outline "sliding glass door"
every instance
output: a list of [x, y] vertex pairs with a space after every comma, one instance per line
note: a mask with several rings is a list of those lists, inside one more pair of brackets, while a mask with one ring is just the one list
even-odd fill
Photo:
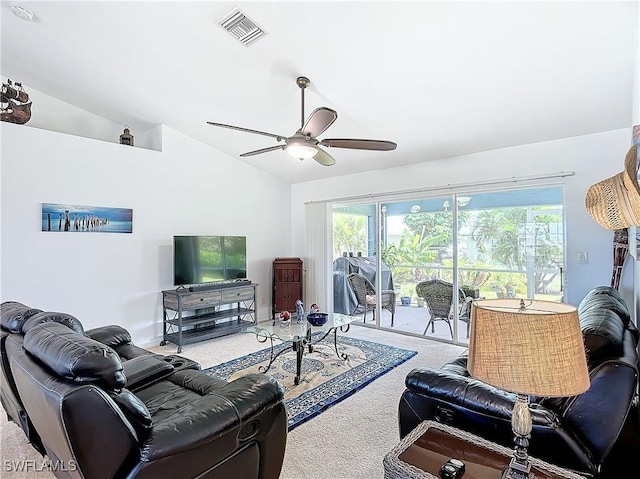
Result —
[[[470, 322], [470, 303], [473, 299], [504, 297], [538, 298], [562, 301], [564, 251], [562, 187], [553, 187], [446, 195], [361, 204], [342, 204], [333, 206], [333, 239], [334, 309], [338, 312], [358, 315], [363, 322], [366, 310], [367, 324], [400, 332], [464, 344], [468, 342], [468, 329]], [[354, 282], [365, 277], [366, 290]], [[377, 320], [373, 322], [373, 309]]]
[[[381, 241], [383, 245], [381, 253], [382, 262], [392, 270], [398, 305], [394, 328], [398, 331], [452, 340], [452, 323], [448, 318], [449, 308], [440, 304], [436, 306], [435, 301], [428, 303], [429, 296], [433, 298], [432, 288], [436, 280], [450, 280], [452, 276], [453, 232], [454, 210], [450, 207], [451, 196], [431, 198], [421, 198], [411, 201], [386, 202], [382, 204], [386, 235]], [[441, 312], [442, 308], [446, 308], [446, 314]]]
[[376, 234], [377, 225], [381, 225], [379, 210], [379, 205], [374, 203], [357, 205], [333, 205], [333, 274], [334, 312], [358, 316], [358, 322], [374, 325], [378, 327], [393, 327], [396, 304], [396, 299], [393, 276], [390, 268], [384, 264], [377, 264], [377, 240], [385, 234]]
[[[476, 194], [470, 199], [465, 213], [460, 213], [458, 219], [458, 283], [468, 298], [535, 298], [562, 302], [563, 294], [564, 237], [562, 198], [562, 189], [558, 187]], [[458, 342], [467, 342], [466, 317], [465, 326], [459, 330]]]

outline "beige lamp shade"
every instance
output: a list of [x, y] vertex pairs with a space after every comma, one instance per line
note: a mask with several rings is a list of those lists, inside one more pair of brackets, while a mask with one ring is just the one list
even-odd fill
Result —
[[468, 367], [471, 376], [491, 385], [514, 393], [552, 397], [561, 397], [577, 395], [587, 390], [590, 384], [584, 345], [576, 308], [570, 305], [548, 301], [509, 299], [493, 299], [473, 302]]

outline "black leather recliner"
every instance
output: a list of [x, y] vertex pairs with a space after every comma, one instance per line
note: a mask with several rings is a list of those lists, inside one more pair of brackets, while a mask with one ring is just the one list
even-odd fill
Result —
[[30, 443], [41, 453], [45, 453], [36, 431], [28, 417], [18, 393], [9, 366], [9, 359], [6, 352], [6, 341], [11, 333], [19, 333], [25, 321], [42, 310], [30, 308], [23, 304], [16, 302], [6, 302], [1, 304], [0, 313], [0, 372], [2, 381], [0, 383], [0, 402], [6, 413], [8, 420], [12, 421], [21, 427]]
[[[160, 376], [165, 376], [174, 369], [170, 363], [179, 357], [171, 356], [163, 357], [164, 362], [160, 362], [151, 352], [133, 344], [129, 333], [122, 327], [115, 325], [99, 327], [85, 332], [81, 323], [78, 319], [68, 313], [46, 312], [17, 302], [9, 301], [0, 304], [0, 350], [1, 356], [0, 371], [2, 378], [0, 385], [0, 401], [7, 414], [8, 419], [19, 425], [32, 445], [42, 454], [46, 453], [19, 397], [10, 368], [6, 348], [6, 340], [10, 334], [14, 334], [14, 341], [21, 342], [24, 332], [23, 328], [45, 322], [56, 322], [64, 325], [79, 333], [93, 338], [113, 348], [119, 355], [124, 365], [128, 380], [127, 385], [128, 389], [134, 389], [136, 384], [143, 384]], [[198, 364], [180, 357], [180, 362], [196, 369], [200, 368]]]
[[[531, 455], [590, 477], [597, 477], [601, 466], [620, 434], [637, 392], [638, 382], [638, 330], [630, 321], [628, 309], [617, 291], [609, 287], [598, 287], [588, 293], [578, 307], [578, 311], [586, 349], [591, 384], [589, 389], [581, 395], [563, 398], [530, 397], [530, 406], [533, 422], [529, 451]], [[399, 402], [399, 420], [400, 436], [404, 437], [423, 420], [435, 420], [472, 433], [508, 447], [513, 447], [513, 433], [511, 429], [511, 417], [515, 396], [471, 377], [467, 369], [467, 354], [465, 353], [438, 369], [414, 369], [405, 378], [406, 389]]]
[[101, 328], [83, 333], [81, 323], [71, 316], [60, 313], [26, 313], [29, 308], [18, 303], [2, 303], [2, 339], [3, 407], [7, 401], [9, 418], [21, 424], [22, 418], [41, 449], [57, 467], [54, 472], [57, 477], [128, 478], [200, 477], [205, 478], [278, 478], [282, 466], [287, 432], [287, 421], [282, 388], [266, 375], [249, 375], [228, 383], [200, 372], [197, 363], [175, 356], [163, 357], [132, 345], [127, 331], [117, 326]]

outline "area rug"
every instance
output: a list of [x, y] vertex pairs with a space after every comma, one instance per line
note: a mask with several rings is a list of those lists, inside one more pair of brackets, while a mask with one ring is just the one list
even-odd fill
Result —
[[[349, 356], [345, 361], [337, 356], [332, 342], [321, 342], [315, 345], [312, 353], [305, 353], [301, 371], [301, 381], [299, 385], [294, 384], [296, 368], [296, 356], [294, 352], [287, 352], [280, 355], [266, 373], [278, 381], [285, 390], [285, 405], [288, 415], [288, 427], [289, 431], [300, 425], [363, 388], [377, 378], [414, 356], [418, 352], [344, 336], [338, 338], [338, 351]], [[268, 365], [270, 354], [270, 347], [204, 370], [209, 375], [229, 381], [246, 374], [258, 372], [258, 367]], [[273, 347], [276, 353], [285, 348], [286, 344], [279, 344]]]

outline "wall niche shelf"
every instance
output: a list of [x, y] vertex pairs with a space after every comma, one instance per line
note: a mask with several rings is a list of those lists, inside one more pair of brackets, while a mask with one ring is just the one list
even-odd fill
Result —
[[[28, 127], [120, 145], [119, 138], [123, 131], [125, 123], [129, 125], [129, 129], [134, 137], [134, 148], [162, 152], [162, 125], [126, 118], [122, 124], [97, 115], [72, 104], [46, 94], [23, 83], [24, 88], [33, 104], [31, 118], [27, 123], [20, 125], [4, 122], [3, 125], [11, 125], [18, 128]], [[4, 74], [1, 82], [6, 83], [8, 79]], [[17, 77], [8, 75], [16, 81]], [[131, 147], [126, 144], [121, 147]]]

